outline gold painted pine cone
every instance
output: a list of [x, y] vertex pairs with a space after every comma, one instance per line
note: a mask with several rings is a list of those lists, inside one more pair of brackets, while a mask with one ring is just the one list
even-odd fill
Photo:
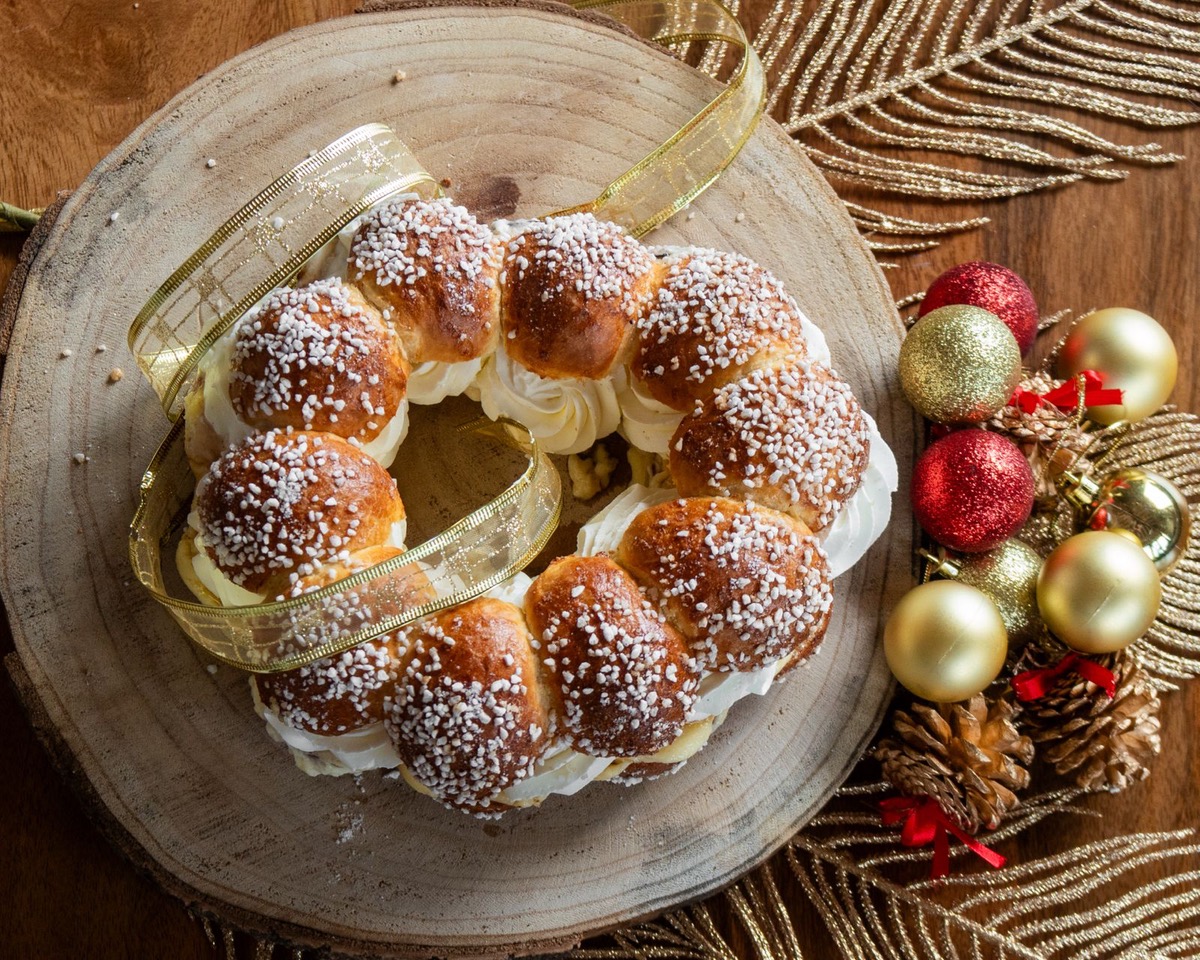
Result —
[[[1092, 791], [1118, 792], [1148, 776], [1151, 760], [1161, 752], [1159, 708], [1161, 700], [1148, 675], [1131, 653], [1120, 652], [1093, 659], [1116, 674], [1116, 695], [1110, 700], [1100, 688], [1071, 672], [1059, 678], [1043, 699], [1024, 704], [1018, 721], [1037, 746], [1039, 757], [1053, 766], [1058, 774], [1072, 778], [1080, 787]], [[1051, 666], [1057, 657], [1032, 651], [1022, 669]]]
[[1030, 778], [1026, 765], [1032, 760], [1035, 750], [1029, 737], [1021, 735], [1011, 721], [1016, 709], [1004, 698], [989, 704], [982, 694], [963, 703], [932, 705], [916, 702], [908, 713], [897, 709], [892, 718], [893, 735], [879, 742], [873, 754], [882, 764], [884, 778], [906, 796], [932, 796], [948, 816], [971, 834], [982, 826], [992, 830], [1001, 824], [1004, 815], [1019, 803], [1017, 792], [1027, 786]]

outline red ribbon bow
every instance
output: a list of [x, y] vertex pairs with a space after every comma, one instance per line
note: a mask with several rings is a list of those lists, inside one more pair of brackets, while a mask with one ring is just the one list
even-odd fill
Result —
[[1083, 377], [1084, 393], [1084, 403], [1085, 407], [1119, 404], [1123, 402], [1123, 395], [1120, 389], [1113, 388], [1103, 389], [1103, 376], [1095, 370], [1086, 370], [1043, 395], [1030, 390], [1019, 388], [1015, 391], [1009, 403], [1016, 406], [1025, 414], [1031, 414], [1042, 404], [1047, 403], [1058, 407], [1063, 410], [1073, 410], [1077, 407], [1079, 396], [1079, 377]]
[[1074, 672], [1087, 681], [1103, 688], [1110, 700], [1115, 696], [1115, 674], [1103, 666], [1087, 659], [1075, 652], [1070, 652], [1052, 667], [1034, 669], [1018, 674], [1012, 678], [1011, 684], [1019, 701], [1026, 702], [1039, 699], [1045, 696], [1056, 679], [1066, 673]]
[[884, 825], [891, 826], [902, 822], [901, 841], [905, 846], [918, 847], [934, 842], [934, 853], [932, 867], [932, 879], [941, 879], [949, 874], [949, 832], [991, 866], [998, 869], [1004, 866], [1006, 858], [969, 835], [948, 818], [936, 800], [931, 797], [902, 797], [886, 798], [880, 802], [881, 818]]

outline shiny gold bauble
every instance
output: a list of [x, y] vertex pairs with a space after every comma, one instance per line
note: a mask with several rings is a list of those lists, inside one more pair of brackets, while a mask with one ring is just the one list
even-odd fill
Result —
[[1135, 537], [1161, 574], [1170, 570], [1186, 552], [1190, 535], [1190, 514], [1185, 497], [1169, 480], [1156, 474], [1137, 468], [1127, 468], [1114, 473], [1102, 482], [1086, 523], [1093, 529], [1106, 529], [1116, 532], [1127, 531]]
[[1043, 560], [1032, 547], [1017, 539], [1010, 539], [991, 551], [958, 557], [936, 558], [941, 561], [932, 574], [953, 579], [976, 588], [985, 594], [998, 608], [1005, 626], [1010, 646], [1024, 643], [1036, 635], [1041, 626], [1037, 603], [1037, 583]]
[[1007, 641], [1004, 623], [995, 604], [979, 589], [951, 580], [934, 580], [916, 587], [904, 596], [889, 618], [884, 633], [884, 649], [889, 666], [899, 682], [917, 696], [936, 702], [953, 702], [965, 699], [983, 690], [999, 673], [1006, 659]]
[[1021, 369], [1020, 349], [1010, 329], [991, 312], [971, 305], [949, 305], [929, 312], [910, 329], [901, 346], [899, 365], [901, 384], [912, 405], [926, 418], [939, 423], [980, 423], [992, 416], [1008, 402], [1019, 380]]
[[1090, 407], [1086, 410], [1088, 418], [1100, 424], [1109, 425], [1121, 420], [1137, 421], [1150, 416], [1166, 402], [1175, 384], [1178, 363], [1176, 349], [1165, 329], [1149, 316], [1137, 310], [1119, 307], [1099, 310], [1085, 316], [1073, 327], [1060, 348], [1057, 364], [1058, 376], [1068, 379], [1085, 370], [1094, 370], [1103, 375], [1103, 387], [1122, 389], [1123, 404]]
[[1040, 613], [1047, 627], [1066, 644], [1079, 652], [1091, 654], [1107, 653], [1122, 649], [1143, 635], [1154, 619], [1161, 601], [1161, 586], [1158, 572], [1151, 560], [1135, 542], [1120, 534], [1108, 531], [1087, 531], [1068, 538], [1046, 558], [1038, 581], [1037, 596]]

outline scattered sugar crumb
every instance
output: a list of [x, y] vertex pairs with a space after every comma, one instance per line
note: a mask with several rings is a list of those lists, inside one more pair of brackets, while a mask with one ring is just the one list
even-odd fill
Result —
[[116, 223], [120, 215], [119, 211], [114, 211], [109, 214], [109, 223]]
[[397, 69], [392, 78], [392, 83], [397, 84], [407, 79], [407, 75], [405, 71]]
[[271, 223], [272, 228], [276, 230], [282, 230], [285, 224], [285, 221], [283, 217], [278, 215], [272, 218]]
[[735, 222], [740, 222], [744, 221], [745, 217], [744, 212], [739, 212], [735, 217]]
[[218, 665], [209, 663], [205, 668], [207, 672], [211, 675], [216, 675], [218, 669]]
[[694, 219], [695, 215], [695, 212], [689, 210], [686, 217], [686, 220], [690, 221]]
[[122, 369], [118, 367], [113, 367], [108, 376], [108, 382], [114, 384], [123, 379], [124, 374]]
[[63, 348], [60, 353], [60, 358], [64, 359], [72, 356], [73, 352], [70, 348]]
[[102, 353], [106, 352], [108, 348], [107, 345], [102, 343], [102, 344], [97, 345], [96, 349], [96, 353]]
[[85, 453], [81, 452], [76, 452], [73, 456], [74, 462], [78, 464], [83, 464], [89, 460]]
[[209, 169], [215, 168], [217, 164], [216, 158], [208, 158], [205, 163], [205, 167]]
[[340, 829], [336, 841], [339, 845], [348, 842], [361, 833], [364, 825], [364, 817], [362, 813], [354, 811], [354, 807], [359, 805], [359, 801], [354, 801], [354, 804], [344, 803], [339, 806], [337, 813]]

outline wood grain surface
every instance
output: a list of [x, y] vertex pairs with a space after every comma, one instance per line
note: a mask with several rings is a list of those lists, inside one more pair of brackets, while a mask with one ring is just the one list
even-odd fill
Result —
[[[6, 37], [6, 64], [0, 83], [0, 112], [7, 124], [0, 146], [0, 198], [26, 206], [47, 204], [58, 189], [75, 187], [101, 158], [174, 93], [236, 53], [292, 27], [348, 12], [353, 3], [158, 2], [46, 4], [14, 0], [0, 9], [0, 36]], [[946, 214], [955, 217], [985, 212], [996, 220], [991, 227], [955, 240], [934, 252], [907, 259], [889, 275], [897, 297], [918, 290], [950, 263], [980, 256], [1008, 264], [1028, 278], [1045, 311], [1122, 304], [1140, 307], [1161, 319], [1177, 340], [1183, 368], [1174, 400], [1185, 407], [1200, 408], [1200, 389], [1192, 373], [1199, 350], [1192, 320], [1200, 305], [1200, 227], [1194, 214], [1200, 200], [1200, 168], [1192, 162], [1166, 169], [1139, 171], [1125, 184], [1080, 186], [985, 208], [947, 204]], [[6, 814], [0, 821], [0, 848], [9, 853], [0, 881], [0, 952], [17, 957], [211, 957], [204, 935], [179, 904], [140, 876], [86, 823], [77, 802], [58, 778], [7, 687], [0, 696], [5, 776], [0, 791]], [[1167, 698], [1163, 711], [1165, 752], [1149, 781], [1118, 797], [1096, 797], [1088, 804], [1104, 818], [1058, 818], [1006, 845], [1003, 852], [1016, 862], [1120, 831], [1174, 829], [1200, 822], [1200, 750], [1192, 735], [1200, 709], [1200, 683]], [[1178, 153], [1200, 153], [1200, 129], [1132, 136], [1159, 140]], [[822, 957], [827, 946], [798, 896], [793, 898], [804, 945]], [[15, 265], [19, 240], [0, 237], [0, 281]], [[750, 21], [762, 16], [766, 3], [746, 2]], [[1114, 125], [1096, 124], [1103, 136], [1129, 136]]]

